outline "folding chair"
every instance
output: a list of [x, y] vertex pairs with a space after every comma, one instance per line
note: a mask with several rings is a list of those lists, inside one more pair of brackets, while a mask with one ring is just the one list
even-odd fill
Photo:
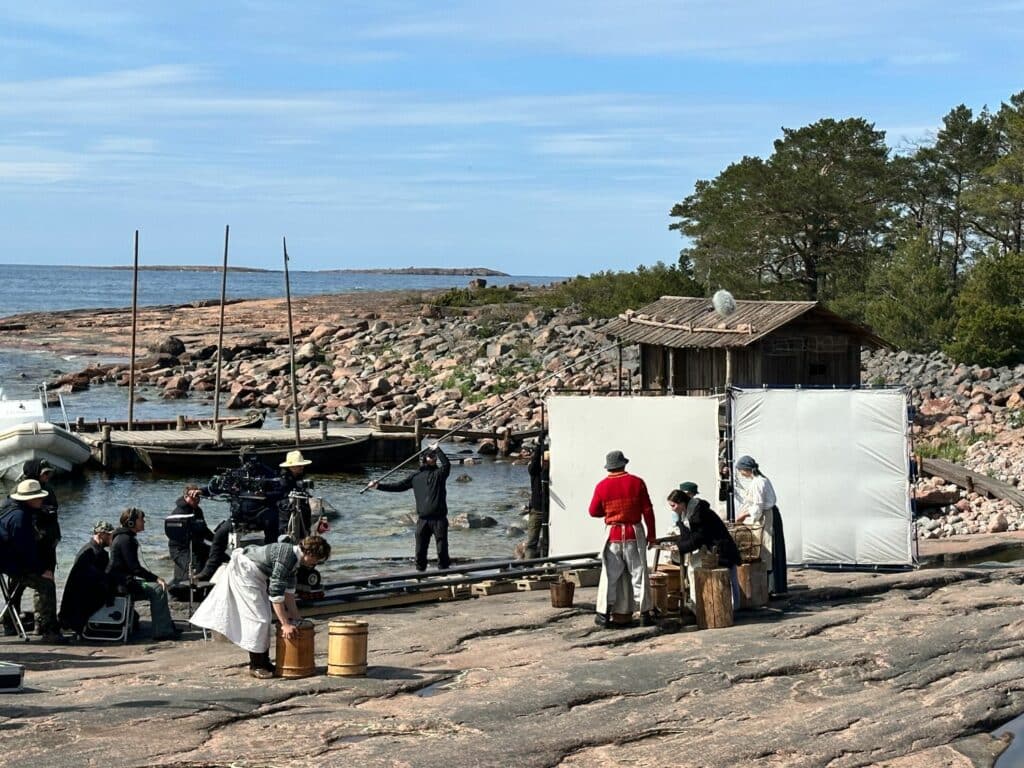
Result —
[[80, 633], [82, 638], [94, 641], [106, 641], [127, 643], [131, 633], [134, 615], [134, 602], [130, 594], [114, 596], [112, 604], [103, 606], [93, 613], [88, 620]]
[[12, 599], [20, 584], [14, 577], [0, 573], [0, 623], [8, 615], [12, 620], [19, 637], [26, 642], [30, 639], [25, 630], [17, 607], [12, 603]]

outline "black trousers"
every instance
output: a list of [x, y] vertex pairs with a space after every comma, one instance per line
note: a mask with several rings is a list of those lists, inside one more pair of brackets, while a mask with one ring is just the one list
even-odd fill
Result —
[[415, 558], [417, 570], [422, 571], [426, 570], [427, 564], [427, 551], [431, 536], [435, 538], [439, 569], [446, 569], [451, 566], [448, 548], [448, 518], [427, 519], [421, 518], [417, 521], [415, 536], [416, 542]]

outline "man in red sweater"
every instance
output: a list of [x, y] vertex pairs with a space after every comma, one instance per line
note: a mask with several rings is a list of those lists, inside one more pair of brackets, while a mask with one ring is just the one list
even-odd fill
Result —
[[641, 611], [645, 627], [653, 623], [646, 554], [646, 546], [655, 546], [656, 538], [653, 508], [645, 483], [642, 479], [625, 471], [628, 460], [620, 450], [607, 453], [605, 468], [609, 473], [595, 488], [589, 511], [591, 517], [603, 517], [607, 528], [607, 539], [601, 554], [602, 569], [597, 598], [597, 615], [594, 622], [599, 626], [609, 626], [609, 613], [632, 615], [637, 609]]

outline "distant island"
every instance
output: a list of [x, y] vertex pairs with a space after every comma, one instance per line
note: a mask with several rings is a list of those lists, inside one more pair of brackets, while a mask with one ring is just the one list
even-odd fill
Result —
[[413, 275], [448, 275], [471, 276], [488, 276], [509, 277], [508, 273], [481, 267], [467, 268], [436, 268], [428, 267], [422, 268], [408, 267], [406, 268], [353, 269], [319, 270], [324, 272], [362, 274], [390, 274]]
[[[327, 273], [370, 274], [420, 275], [494, 276], [499, 277], [510, 277], [508, 273], [481, 267], [461, 268], [408, 267], [406, 268], [345, 269], [309, 270], [294, 270]], [[220, 272], [222, 268], [218, 266], [200, 265], [147, 265], [138, 267], [140, 271], [181, 271]], [[283, 271], [258, 268], [229, 266], [227, 271], [257, 273]], [[116, 265], [96, 267], [100, 269], [131, 270], [131, 266]]]

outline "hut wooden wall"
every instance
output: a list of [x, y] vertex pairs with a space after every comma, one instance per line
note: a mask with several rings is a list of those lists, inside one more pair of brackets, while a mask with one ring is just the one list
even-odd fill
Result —
[[[860, 382], [860, 344], [857, 338], [832, 332], [816, 334], [808, 330], [794, 332], [786, 327], [750, 347], [732, 349], [731, 384], [742, 387], [779, 386], [857, 386]], [[726, 385], [726, 348], [678, 349], [642, 344], [640, 348], [642, 389], [672, 392], [680, 394], [721, 391]]]

